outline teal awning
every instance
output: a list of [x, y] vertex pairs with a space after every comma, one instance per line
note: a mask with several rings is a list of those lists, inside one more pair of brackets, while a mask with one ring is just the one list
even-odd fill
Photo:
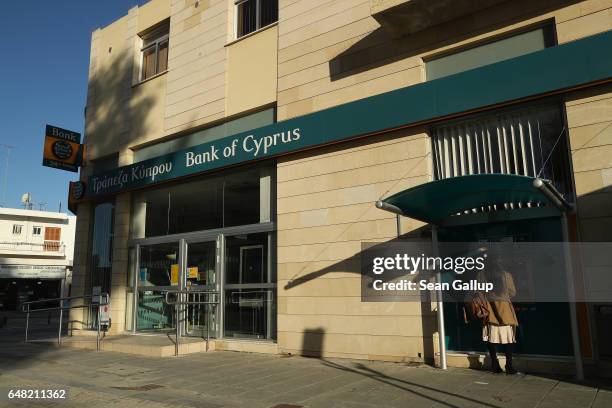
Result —
[[450, 217], [471, 210], [494, 205], [498, 206], [509, 203], [541, 203], [554, 206], [563, 211], [571, 210], [571, 206], [563, 197], [548, 181], [537, 178], [508, 174], [481, 174], [449, 178], [423, 184], [397, 193], [376, 203], [376, 207], [429, 223], [438, 224]]

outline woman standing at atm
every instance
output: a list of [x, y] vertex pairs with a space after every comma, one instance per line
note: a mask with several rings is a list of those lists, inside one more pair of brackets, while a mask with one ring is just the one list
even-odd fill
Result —
[[503, 349], [506, 359], [506, 363], [505, 368], [506, 374], [518, 374], [517, 370], [513, 366], [513, 349], [516, 342], [516, 330], [518, 325], [518, 321], [516, 315], [511, 299], [516, 295], [516, 288], [512, 275], [506, 270], [501, 259], [498, 256], [493, 262], [493, 268], [487, 271], [486, 276], [487, 281], [493, 283], [493, 290], [486, 295], [487, 316], [483, 320], [482, 338], [486, 345], [492, 361], [492, 369], [494, 373], [501, 373], [502, 371], [497, 356], [497, 352], [496, 348], [498, 344], [503, 345]]

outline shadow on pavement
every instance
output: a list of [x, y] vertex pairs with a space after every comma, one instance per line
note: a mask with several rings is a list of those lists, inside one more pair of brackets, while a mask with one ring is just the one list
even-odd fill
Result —
[[[426, 394], [425, 391], [431, 391], [440, 393], [452, 397], [458, 398], [468, 402], [491, 408], [501, 408], [500, 406], [488, 403], [475, 399], [429, 386], [424, 385], [392, 377], [368, 367], [358, 362], [353, 369], [327, 360], [322, 360], [324, 365], [336, 369], [361, 375], [368, 378], [397, 388], [418, 396], [448, 407], [457, 408], [461, 406], [431, 396]], [[422, 389], [422, 391], [415, 390], [409, 387], [416, 387]]]
[[[0, 336], [0, 366], [6, 367], [25, 366], [33, 365], [40, 361], [41, 355], [57, 347], [57, 343], [59, 324], [59, 311], [54, 311], [50, 313], [44, 312], [36, 313], [32, 313], [29, 320], [28, 337], [29, 341], [26, 344], [25, 339], [26, 318], [24, 313], [18, 312], [2, 312], [0, 315]], [[68, 316], [64, 312], [62, 328], [62, 336], [67, 336]]]

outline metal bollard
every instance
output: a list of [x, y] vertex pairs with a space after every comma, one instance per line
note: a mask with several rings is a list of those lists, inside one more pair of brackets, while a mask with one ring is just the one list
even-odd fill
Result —
[[28, 340], [28, 336], [29, 322], [30, 306], [28, 303], [27, 307], [26, 320], [25, 341], [27, 344]]
[[180, 310], [178, 306], [179, 305], [178, 301], [175, 305], [176, 317], [175, 325], [176, 329], [175, 350], [175, 356], [179, 356], [179, 339], [180, 337], [179, 332], [179, 328]]
[[60, 310], [59, 321], [58, 340], [58, 345], [61, 345], [61, 335], [62, 329], [63, 311], [63, 300], [60, 300]]
[[205, 305], [206, 309], [206, 325], [207, 329], [206, 346], [206, 350], [208, 353], [209, 349], [210, 327], [210, 316], [211, 318], [210, 309], [210, 305], [208, 304]]
[[97, 332], [96, 347], [97, 351], [100, 351], [100, 325], [101, 327], [100, 320], [100, 313], [101, 309], [100, 308], [100, 304], [98, 304], [97, 315]]

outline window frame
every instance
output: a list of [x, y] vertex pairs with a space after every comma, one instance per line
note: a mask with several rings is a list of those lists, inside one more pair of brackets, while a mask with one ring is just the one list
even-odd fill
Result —
[[253, 31], [240, 35], [238, 31], [239, 7], [243, 4], [252, 0], [234, 0], [234, 40], [238, 40], [244, 38], [253, 34], [268, 27], [278, 23], [278, 2], [277, 5], [277, 16], [276, 20], [264, 26], [263, 26], [261, 22], [262, 12], [262, 0], [254, 0], [256, 4], [255, 11], [256, 14], [255, 19], [255, 28]]
[[12, 233], [14, 235], [21, 235], [23, 231], [23, 224], [13, 224], [13, 228]]
[[[166, 67], [163, 71], [159, 71], [159, 53], [160, 45], [166, 43], [169, 51], [169, 23], [165, 22], [140, 35], [143, 45], [140, 49], [140, 57], [139, 82], [143, 82], [162, 74], [168, 71], [168, 62], [166, 59]], [[145, 56], [145, 52], [150, 50], [154, 48], [154, 58], [155, 66], [154, 73], [146, 78], [145, 76], [144, 67]], [[160, 35], [161, 32], [166, 33]]]
[[[33, 226], [32, 229], [32, 236], [41, 236], [42, 234], [42, 226]], [[38, 232], [35, 231], [39, 230], [38, 231]]]

